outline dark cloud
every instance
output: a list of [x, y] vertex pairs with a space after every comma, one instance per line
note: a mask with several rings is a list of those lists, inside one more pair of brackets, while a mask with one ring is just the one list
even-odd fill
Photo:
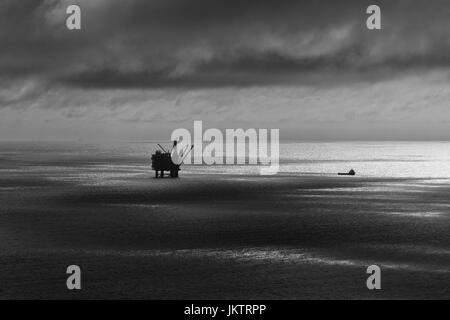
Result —
[[[23, 0], [3, 0], [0, 5], [0, 78], [7, 79], [34, 77], [55, 85], [89, 88], [118, 88], [211, 87], [268, 85], [272, 84], [289, 85], [303, 84], [322, 79], [341, 85], [346, 82], [372, 80], [396, 75], [400, 72], [414, 72], [431, 68], [447, 68], [450, 64], [450, 7], [445, 0], [429, 1], [422, 0], [376, 1], [382, 8], [383, 31], [368, 31], [365, 27], [365, 8], [373, 2], [362, 0], [343, 1], [255, 0], [174, 0], [130, 1], [108, 0], [89, 1]], [[71, 4], [79, 4], [82, 9], [82, 31], [68, 31], [65, 27], [65, 8]]]

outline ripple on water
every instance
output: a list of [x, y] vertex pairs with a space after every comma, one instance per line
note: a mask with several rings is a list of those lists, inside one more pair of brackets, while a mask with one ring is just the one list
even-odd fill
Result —
[[441, 217], [446, 214], [444, 212], [432, 211], [424, 211], [422, 212], [385, 212], [385, 214], [397, 216], [411, 217], [418, 218], [437, 218]]

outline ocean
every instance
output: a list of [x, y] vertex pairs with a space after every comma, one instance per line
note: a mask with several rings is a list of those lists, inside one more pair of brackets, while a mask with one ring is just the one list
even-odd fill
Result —
[[[239, 299], [382, 298], [450, 298], [450, 184], [450, 144], [446, 142], [291, 142], [280, 144], [280, 172], [274, 176], [259, 176], [258, 166], [224, 166], [184, 165], [178, 179], [155, 179], [150, 167], [150, 155], [156, 150], [155, 142], [85, 143], [69, 143], [1, 142], [0, 147], [0, 298], [64, 298]], [[66, 266], [78, 264], [83, 271], [83, 289], [78, 292], [65, 289]], [[366, 288], [366, 267], [375, 264], [381, 267], [382, 273], [382, 290], [371, 291]], [[357, 172], [355, 177], [336, 175], [351, 168]]]
[[[450, 178], [450, 142], [291, 142], [280, 144], [280, 174], [333, 176], [340, 172], [346, 172], [352, 167], [359, 176], [367, 177], [408, 178]], [[95, 144], [66, 142], [41, 143], [29, 142], [0, 142], [0, 168], [1, 172], [34, 173], [47, 173], [49, 178], [57, 178], [59, 173], [69, 179], [96, 179], [96, 172], [100, 182], [105, 179], [122, 175], [135, 175], [149, 173], [151, 154], [158, 150], [157, 143], [162, 143], [170, 150], [170, 144], [157, 141], [152, 142], [112, 142]], [[184, 174], [237, 174], [248, 175], [259, 174], [259, 165], [186, 165], [182, 168]]]

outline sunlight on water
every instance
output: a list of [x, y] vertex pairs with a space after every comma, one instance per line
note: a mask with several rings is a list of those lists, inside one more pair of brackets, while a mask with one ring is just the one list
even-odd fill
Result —
[[[352, 168], [356, 171], [358, 176], [376, 177], [441, 178], [450, 178], [450, 143], [446, 142], [335, 142], [331, 143], [315, 142], [302, 142], [298, 143], [284, 143], [280, 145], [280, 174], [307, 175], [335, 175], [339, 172], [347, 172]], [[258, 174], [258, 166], [185, 166], [186, 172], [192, 173], [243, 174]]]
[[[344, 259], [332, 256], [325, 252], [312, 251], [307, 249], [275, 248], [266, 248], [227, 249], [222, 248], [200, 249], [155, 250], [81, 250], [85, 253], [93, 254], [101, 256], [116, 255], [123, 256], [142, 257], [163, 256], [176, 259], [186, 259], [190, 258], [219, 260], [232, 261], [240, 263], [277, 263], [299, 265], [303, 264], [332, 266], [351, 267], [365, 268], [369, 265], [373, 264], [374, 261], [358, 259]], [[445, 274], [450, 273], [450, 269], [446, 266], [441, 265], [437, 266], [424, 263], [413, 263], [395, 262], [385, 258], [383, 261], [377, 261], [378, 265], [384, 269], [390, 269], [420, 272], [443, 273]], [[439, 252], [428, 251], [429, 254], [439, 254]]]
[[[447, 183], [450, 178], [450, 142], [335, 142], [331, 143], [319, 142], [300, 142], [298, 143], [281, 143], [280, 148], [280, 174], [297, 175], [335, 175], [339, 172], [347, 172], [352, 167], [359, 177], [376, 177], [441, 178], [443, 183]], [[82, 175], [84, 179], [95, 179], [112, 178], [116, 175], [150, 174], [150, 155], [156, 150], [155, 143], [122, 143], [88, 144], [64, 143], [0, 143], [0, 170], [10, 173], [27, 171], [28, 173], [39, 172], [46, 172], [55, 179], [66, 177], [72, 179], [71, 175]], [[182, 174], [219, 174], [258, 175], [261, 167], [254, 165], [182, 165]], [[429, 184], [440, 183], [430, 179]]]
[[326, 174], [334, 174], [338, 172], [345, 172], [352, 168], [360, 175], [365, 176], [390, 177], [450, 177], [450, 143], [446, 142], [349, 142], [345, 143], [299, 143], [285, 144], [281, 146], [281, 154], [282, 172], [296, 172]]
[[442, 212], [387, 212], [385, 213], [389, 215], [402, 216], [408, 217], [423, 218], [435, 218], [443, 216], [446, 213]]

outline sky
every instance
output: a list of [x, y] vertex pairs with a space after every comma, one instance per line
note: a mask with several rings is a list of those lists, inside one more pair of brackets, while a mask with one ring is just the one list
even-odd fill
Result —
[[[450, 6], [447, 0], [385, 0], [381, 1], [349, 0], [279, 0], [273, 1], [237, 0], [0, 0], [0, 140], [145, 140], [166, 139], [175, 128], [192, 129], [194, 120], [203, 120], [205, 128], [279, 128], [281, 139], [314, 140], [450, 140]], [[66, 8], [73, 3], [81, 7], [81, 30], [68, 30]], [[368, 30], [366, 7], [376, 3], [381, 9], [381, 30]]]

